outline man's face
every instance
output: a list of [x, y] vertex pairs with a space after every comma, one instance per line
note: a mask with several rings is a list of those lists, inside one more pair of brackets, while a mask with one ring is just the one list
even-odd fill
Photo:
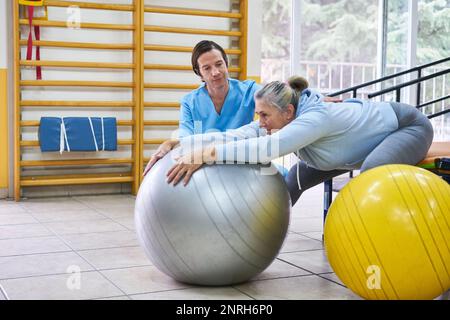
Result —
[[228, 80], [228, 70], [225, 62], [220, 51], [216, 49], [203, 53], [198, 59], [198, 65], [202, 80], [206, 83], [207, 87], [214, 89], [220, 88], [226, 85]]

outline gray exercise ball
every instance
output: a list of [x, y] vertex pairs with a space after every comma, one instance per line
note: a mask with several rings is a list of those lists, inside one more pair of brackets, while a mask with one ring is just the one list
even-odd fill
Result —
[[205, 165], [194, 173], [187, 187], [181, 182], [175, 186], [166, 182], [166, 174], [175, 162], [170, 153], [155, 164], [143, 181], [137, 196], [135, 208], [135, 224], [139, 242], [152, 262], [160, 271], [181, 282], [202, 285], [229, 285], [244, 282], [267, 268], [276, 257], [283, 243], [288, 229], [291, 205], [290, 198], [283, 178], [276, 170], [272, 170], [275, 174], [261, 174], [262, 165], [232, 164]]

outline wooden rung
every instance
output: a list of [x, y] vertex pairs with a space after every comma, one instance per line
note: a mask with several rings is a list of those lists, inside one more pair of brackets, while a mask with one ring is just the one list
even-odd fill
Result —
[[23, 127], [35, 127], [40, 125], [40, 121], [30, 120], [28, 121], [20, 121], [20, 126]]
[[[72, 48], [95, 49], [105, 49], [109, 50], [111, 49], [126, 50], [130, 50], [134, 49], [134, 44], [112, 44], [92, 43], [76, 42], [54, 41], [42, 41], [44, 40], [37, 41], [35, 40], [32, 42], [33, 46], [50, 47]], [[27, 46], [27, 40], [20, 40], [20, 46]]]
[[57, 178], [49, 176], [45, 177], [22, 178], [20, 181], [20, 186], [41, 186], [64, 185], [70, 185], [93, 184], [118, 183], [121, 182], [131, 182], [135, 180], [131, 175], [127, 174], [117, 174], [114, 176], [104, 176], [94, 175], [86, 176], [81, 175], [78, 177], [57, 177]]
[[156, 144], [158, 145], [162, 143], [168, 139], [145, 139], [144, 142], [144, 144], [154, 144], [152, 145]]
[[20, 100], [20, 106], [33, 107], [43, 107], [41, 106], [50, 107], [117, 107], [121, 108], [126, 107], [134, 107], [134, 101], [69, 101], [47, 100]]
[[22, 180], [32, 180], [51, 179], [56, 179], [77, 178], [81, 178], [100, 177], [104, 178], [107, 177], [128, 176], [132, 175], [131, 174], [130, 172], [124, 172], [122, 173], [99, 173], [95, 174], [89, 173], [78, 174], [48, 175], [32, 175], [22, 176]]
[[144, 26], [144, 31], [155, 32], [181, 33], [184, 34], [202, 34], [206, 35], [229, 36], [234, 36], [239, 37], [243, 34], [239, 31], [216, 30], [209, 29], [205, 29], [183, 28], [174, 27], [156, 26]]
[[228, 70], [230, 72], [241, 72], [241, 68], [239, 67], [229, 67]]
[[71, 80], [72, 81], [64, 80], [21, 80], [20, 83], [21, 86], [73, 86], [86, 87], [84, 86], [91, 87], [117, 87], [132, 88], [135, 84], [132, 82], [119, 82], [97, 81], [83, 81], [75, 80], [77, 81]]
[[117, 125], [122, 126], [133, 126], [135, 123], [135, 121], [133, 120], [117, 120]]
[[40, 61], [32, 60], [21, 60], [19, 65], [28, 66], [36, 66], [59, 67], [69, 67], [92, 68], [98, 68], [121, 69], [133, 69], [136, 65], [129, 63], [112, 63], [92, 62], [70, 61], [50, 61], [38, 60]]
[[20, 146], [27, 147], [38, 147], [39, 145], [39, 141], [33, 140], [24, 140], [20, 141]]
[[[80, 23], [79, 27], [82, 29], [104, 29], [117, 30], [130, 31], [135, 30], [134, 25], [116, 24], [91, 23]], [[58, 27], [68, 28], [66, 21], [55, 21], [37, 20], [33, 20], [32, 25], [35, 26]], [[28, 25], [29, 23], [27, 19], [19, 19], [19, 25]]]
[[[40, 145], [38, 140], [23, 140], [21, 141], [20, 142], [20, 146], [23, 147], [39, 147]], [[118, 140], [117, 143], [119, 145], [133, 145], [135, 144], [135, 140], [133, 139], [125, 139], [121, 140]]]
[[188, 89], [190, 90], [195, 89], [199, 87], [199, 84], [182, 84], [162, 83], [144, 83], [144, 88], [153, 89]]
[[153, 108], [178, 108], [180, 107], [180, 103], [178, 102], [144, 102], [144, 107]]
[[[150, 70], [181, 70], [192, 71], [192, 66], [186, 65], [176, 65], [158, 64], [145, 64], [143, 69]], [[230, 72], [240, 72], [240, 68], [238, 67], [229, 67], [228, 70]]]
[[192, 71], [192, 66], [184, 65], [176, 65], [158, 64], [144, 64], [144, 69], [149, 70], [185, 70]]
[[[183, 52], [187, 52], [191, 53], [193, 49], [193, 47], [181, 46], [177, 46], [157, 45], [144, 45], [144, 50], [153, 51], [162, 51]], [[225, 49], [225, 53], [232, 55], [239, 55], [243, 52], [239, 49]]]
[[[38, 120], [29, 120], [25, 121], [20, 121], [20, 126], [23, 127], [36, 127], [40, 125], [40, 121]], [[130, 126], [134, 125], [135, 122], [132, 120], [118, 120], [117, 123], [118, 126]]]
[[63, 7], [76, 6], [81, 8], [94, 9], [108, 10], [127, 11], [133, 11], [135, 6], [131, 5], [109, 4], [92, 3], [86, 2], [63, 1], [48, 0], [44, 0], [44, 5], [54, 7]]
[[115, 159], [91, 159], [57, 160], [36, 160], [20, 161], [20, 165], [23, 167], [49, 166], [72, 166], [93, 165], [116, 164], [121, 164], [134, 163], [134, 159], [120, 158]]
[[212, 17], [231, 18], [238, 19], [242, 18], [242, 14], [238, 12], [214, 11], [187, 9], [171, 8], [165, 7], [147, 6], [143, 8], [145, 12], [152, 13], [176, 14], [183, 15], [209, 16]]
[[147, 120], [149, 121], [144, 121], [144, 125], [147, 126], [177, 126], [179, 125], [179, 121], [177, 120]]

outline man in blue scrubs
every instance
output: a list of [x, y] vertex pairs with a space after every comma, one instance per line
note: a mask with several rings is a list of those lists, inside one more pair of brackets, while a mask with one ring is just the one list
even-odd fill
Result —
[[228, 69], [228, 60], [226, 55], [224, 49], [213, 41], [203, 40], [194, 47], [192, 55], [192, 66], [194, 71], [202, 80], [202, 85], [185, 96], [181, 101], [180, 124], [180, 130], [179, 134], [180, 138], [190, 135], [214, 131], [225, 131], [228, 129], [236, 129], [253, 121], [255, 105], [254, 98], [254, 93], [261, 87], [252, 80], [241, 81], [229, 78]]

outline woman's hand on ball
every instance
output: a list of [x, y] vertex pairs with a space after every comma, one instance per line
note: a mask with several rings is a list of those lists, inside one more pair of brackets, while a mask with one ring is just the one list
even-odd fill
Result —
[[190, 179], [193, 173], [200, 168], [203, 164], [192, 164], [184, 163], [182, 159], [180, 159], [177, 164], [172, 167], [169, 171], [167, 175], [168, 176], [167, 181], [169, 184], [173, 182], [174, 187], [183, 177], [183, 182], [184, 186], [186, 186]]
[[168, 171], [167, 176], [167, 181], [169, 184], [173, 182], [173, 185], [176, 185], [183, 177], [183, 183], [185, 187], [187, 185], [193, 173], [199, 169], [204, 163], [212, 163], [215, 159], [215, 150], [214, 146], [210, 146], [205, 148], [196, 150], [190, 153], [186, 154], [182, 156], [177, 159], [177, 163]]
[[145, 176], [150, 170], [156, 162], [162, 158], [169, 152], [178, 144], [178, 140], [167, 140], [160, 145], [157, 150], [152, 156], [149, 161], [144, 171], [143, 176]]

